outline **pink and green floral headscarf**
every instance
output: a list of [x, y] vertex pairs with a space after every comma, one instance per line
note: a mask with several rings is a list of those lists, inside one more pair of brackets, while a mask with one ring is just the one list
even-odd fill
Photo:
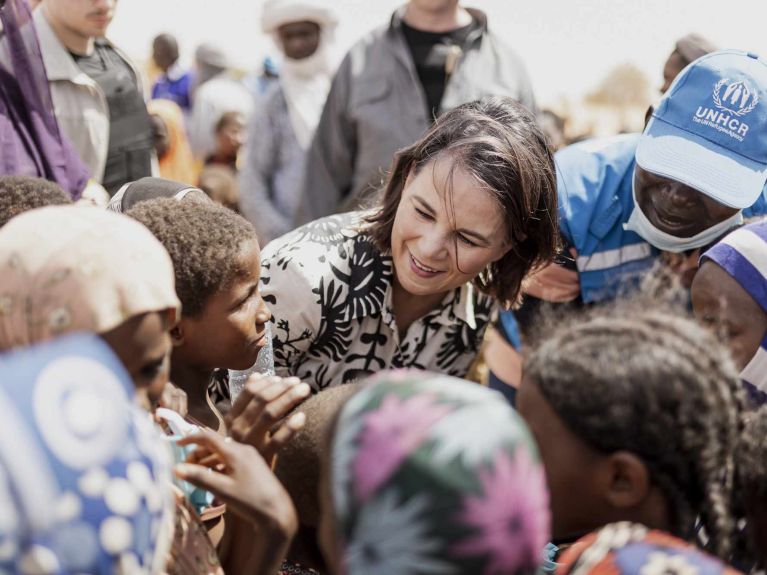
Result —
[[347, 575], [422, 574], [509, 574], [532, 573], [541, 562], [543, 550], [549, 538], [548, 494], [542, 465], [528, 429], [501, 395], [475, 384], [447, 376], [415, 371], [390, 372], [375, 378], [349, 400], [340, 413], [332, 444], [331, 484], [338, 536], [342, 553], [342, 569]]

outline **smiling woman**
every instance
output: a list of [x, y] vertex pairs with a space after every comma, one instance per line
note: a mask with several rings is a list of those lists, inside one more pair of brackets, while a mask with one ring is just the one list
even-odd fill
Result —
[[376, 371], [396, 367], [415, 367], [463, 377], [468, 372], [496, 305], [516, 302], [523, 277], [533, 268], [551, 260], [556, 252], [557, 208], [553, 159], [531, 113], [511, 99], [493, 98], [464, 105], [440, 117], [422, 139], [397, 154], [379, 206], [370, 212], [352, 212], [315, 221], [269, 244], [263, 252], [263, 296], [271, 305], [276, 323], [274, 334], [275, 367], [279, 375], [296, 375], [318, 390], [358, 379]]

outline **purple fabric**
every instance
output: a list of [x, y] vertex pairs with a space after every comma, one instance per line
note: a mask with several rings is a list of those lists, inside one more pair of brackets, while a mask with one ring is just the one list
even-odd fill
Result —
[[75, 199], [79, 197], [90, 176], [87, 168], [60, 130], [53, 112], [53, 105], [40, 47], [26, 0], [8, 0], [0, 9], [3, 32], [0, 38], [1, 48], [9, 54], [11, 70], [6, 70], [0, 65], [0, 164], [0, 175], [26, 175], [42, 177], [57, 182]]
[[[740, 237], [756, 237], [764, 243], [750, 240], [748, 252], [750, 258], [758, 258], [763, 261], [767, 252], [767, 222], [757, 222], [738, 229], [731, 233], [701, 256], [701, 263], [708, 258], [720, 266], [744, 288], [765, 312], [767, 312], [767, 279], [749, 260], [743, 253], [728, 241]], [[754, 234], [745, 236], [743, 234]]]

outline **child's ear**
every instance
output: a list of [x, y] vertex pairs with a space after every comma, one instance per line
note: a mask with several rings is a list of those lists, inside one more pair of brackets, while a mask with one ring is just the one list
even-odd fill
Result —
[[616, 509], [628, 509], [635, 508], [642, 504], [648, 496], [651, 486], [648, 468], [641, 459], [632, 453], [624, 451], [619, 451], [610, 455], [607, 465], [609, 475], [606, 496], [609, 503]]
[[180, 322], [170, 330], [170, 334], [173, 346], [178, 347], [182, 345], [185, 341], [184, 327], [182, 326], [182, 322]]

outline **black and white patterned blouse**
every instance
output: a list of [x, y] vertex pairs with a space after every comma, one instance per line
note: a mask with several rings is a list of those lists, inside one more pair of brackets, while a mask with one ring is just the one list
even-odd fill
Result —
[[468, 283], [447, 294], [440, 306], [411, 325], [404, 338], [400, 339], [392, 308], [392, 262], [390, 254], [381, 254], [362, 225], [363, 211], [322, 218], [268, 244], [262, 253], [262, 292], [274, 315], [273, 343], [276, 374], [284, 376], [297, 376], [318, 390], [356, 380], [383, 369], [413, 367], [462, 377], [467, 374], [495, 308], [494, 300], [476, 290]]

